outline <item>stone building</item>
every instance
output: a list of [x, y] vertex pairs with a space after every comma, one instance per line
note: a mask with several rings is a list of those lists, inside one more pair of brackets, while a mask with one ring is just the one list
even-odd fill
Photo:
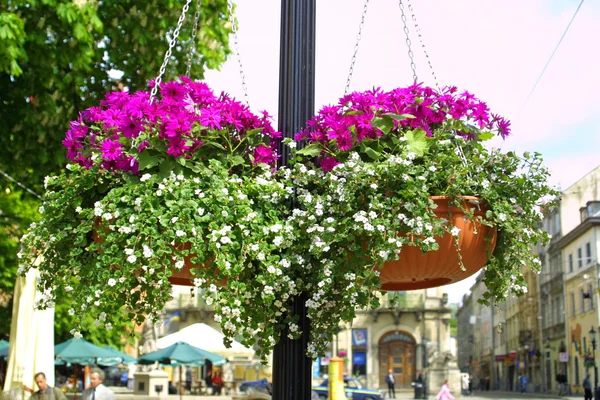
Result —
[[[396, 375], [398, 388], [411, 388], [411, 383], [415, 381], [419, 373], [423, 374], [431, 388], [439, 388], [445, 379], [450, 379], [454, 382], [459, 382], [456, 358], [452, 355], [450, 343], [450, 325], [451, 311], [447, 306], [447, 294], [443, 293], [443, 287], [409, 292], [388, 292], [382, 299], [380, 308], [373, 310], [360, 310], [351, 327], [343, 326], [336, 341], [338, 355], [347, 357], [346, 373], [359, 376], [368, 387], [386, 388], [385, 379], [388, 370], [392, 369]], [[317, 359], [315, 369], [324, 374], [326, 369], [322, 359]], [[395, 298], [395, 306], [390, 306], [392, 298]]]

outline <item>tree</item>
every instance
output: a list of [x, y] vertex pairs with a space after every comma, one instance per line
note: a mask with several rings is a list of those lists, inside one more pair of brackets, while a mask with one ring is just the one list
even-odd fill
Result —
[[[43, 177], [61, 171], [66, 162], [62, 141], [69, 122], [77, 118], [78, 112], [99, 102], [106, 92], [125, 87], [132, 91], [147, 88], [147, 82], [157, 75], [184, 4], [183, 0], [131, 0], [109, 1], [75, 0], [8, 0], [0, 3], [0, 126], [0, 169], [37, 192], [43, 193]], [[0, 297], [12, 292], [17, 269], [18, 239], [33, 220], [37, 218], [38, 199], [23, 191], [11, 182], [5, 181], [0, 194]], [[191, 77], [202, 78], [206, 68], [218, 68], [230, 53], [229, 42], [230, 27], [227, 0], [195, 0], [200, 3], [200, 24], [195, 42], [197, 51], [193, 53]], [[197, 3], [192, 1], [165, 75], [168, 80], [184, 73], [189, 51], [193, 47], [191, 37]], [[58, 329], [66, 329], [70, 324], [62, 307], [57, 311]], [[10, 321], [11, 306], [0, 301], [0, 319]], [[0, 335], [7, 335], [10, 324], [0, 326]], [[115, 71], [123, 73], [119, 79], [114, 79]]]

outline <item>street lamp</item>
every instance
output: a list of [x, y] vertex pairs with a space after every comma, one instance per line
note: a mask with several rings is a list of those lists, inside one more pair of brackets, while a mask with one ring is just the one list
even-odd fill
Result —
[[593, 326], [589, 332], [592, 344], [592, 357], [594, 361], [594, 391], [595, 393], [598, 387], [598, 371], [597, 366], [595, 361], [596, 341], [596, 332], [594, 328]]

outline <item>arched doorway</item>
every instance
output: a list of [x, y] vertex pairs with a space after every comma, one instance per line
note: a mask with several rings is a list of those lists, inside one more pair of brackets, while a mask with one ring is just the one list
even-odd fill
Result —
[[378, 347], [379, 351], [379, 372], [380, 388], [387, 388], [385, 378], [389, 369], [392, 369], [396, 382], [396, 388], [411, 388], [411, 382], [416, 381], [416, 342], [411, 334], [401, 331], [395, 331], [385, 335], [380, 339]]

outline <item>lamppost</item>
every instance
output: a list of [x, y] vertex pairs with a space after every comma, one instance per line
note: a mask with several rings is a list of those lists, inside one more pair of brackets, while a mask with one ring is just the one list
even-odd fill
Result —
[[595, 397], [598, 398], [598, 371], [597, 366], [595, 361], [596, 341], [596, 332], [593, 326], [589, 332], [592, 344], [592, 356], [594, 363], [594, 387]]

